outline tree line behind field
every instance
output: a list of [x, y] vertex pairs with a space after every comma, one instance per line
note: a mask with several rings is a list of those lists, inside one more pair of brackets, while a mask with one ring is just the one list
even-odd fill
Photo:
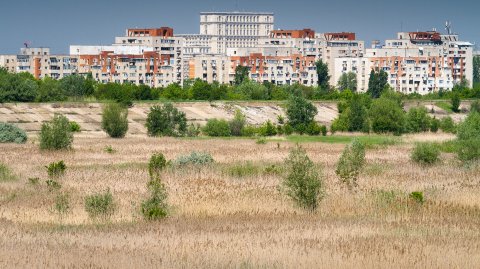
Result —
[[[170, 84], [169, 86], [156, 88], [144, 85], [109, 83], [104, 84], [96, 82], [90, 74], [86, 76], [73, 75], [57, 80], [48, 77], [38, 80], [28, 73], [10, 73], [0, 67], [0, 103], [7, 102], [52, 102], [90, 100], [111, 100], [131, 105], [133, 101], [154, 100], [182, 101], [189, 100], [207, 101], [222, 100], [287, 100], [290, 96], [300, 94], [305, 98], [311, 100], [340, 100], [344, 99], [357, 91], [356, 73], [346, 73], [341, 76], [336, 87], [329, 85], [330, 76], [327, 65], [320, 60], [316, 65], [318, 81], [318, 86], [306, 86], [298, 84], [288, 85], [277, 85], [270, 82], [258, 83], [248, 79], [249, 67], [237, 66], [233, 85], [221, 84], [217, 82], [209, 83], [199, 79], [185, 81], [183, 86], [177, 83]], [[443, 91], [432, 93], [422, 96], [418, 94], [401, 95], [401, 99], [451, 99], [455, 96], [465, 99], [480, 98], [480, 76], [479, 72], [480, 60], [477, 56], [474, 61], [474, 88], [469, 88], [466, 79], [456, 85], [452, 91]], [[370, 72], [367, 95], [378, 99], [384, 90], [389, 89], [387, 73], [382, 70]]]

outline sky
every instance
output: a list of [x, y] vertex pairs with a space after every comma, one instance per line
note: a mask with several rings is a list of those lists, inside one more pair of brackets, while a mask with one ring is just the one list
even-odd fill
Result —
[[312, 28], [317, 32], [326, 32], [349, 31], [357, 33], [357, 39], [364, 40], [369, 44], [373, 40], [382, 40], [395, 38], [398, 31], [432, 30], [434, 28], [441, 32], [445, 32], [445, 21], [452, 21], [452, 31], [460, 35], [460, 39], [480, 45], [480, 22], [477, 18], [480, 8], [480, 1], [476, 0], [453, 1], [449, 0], [428, 1], [424, 0], [404, 0], [400, 1], [384, 0], [328, 0], [275, 0], [135, 0], [3, 0], [0, 4], [0, 54], [14, 54], [28, 41], [32, 47], [50, 47], [52, 53], [68, 53], [70, 45], [110, 45], [116, 36], [124, 35], [126, 28], [152, 28], [166, 26], [174, 28], [175, 34], [188, 34], [199, 33], [199, 11], [258, 11], [275, 13], [275, 28], [288, 29]]

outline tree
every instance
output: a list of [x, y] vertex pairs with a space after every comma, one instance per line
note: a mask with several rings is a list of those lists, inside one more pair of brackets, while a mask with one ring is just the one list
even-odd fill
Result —
[[162, 106], [157, 105], [150, 108], [150, 111], [147, 117], [146, 126], [148, 131], [148, 135], [153, 136], [172, 136], [176, 137], [185, 135], [187, 128], [187, 121], [185, 113], [180, 111], [176, 108], [170, 103], [167, 103]]
[[331, 88], [330, 87], [329, 83], [330, 77], [328, 67], [329, 66], [325, 63], [320, 59], [320, 60], [316, 62], [316, 69], [318, 80], [318, 84], [323, 90], [327, 90]]
[[368, 111], [365, 103], [369, 99], [365, 100], [361, 95], [355, 94], [350, 102], [349, 110], [345, 112], [348, 116], [348, 131], [352, 132], [356, 132], [360, 131], [369, 132], [370, 127], [369, 126], [368, 115]]
[[117, 103], [109, 103], [103, 108], [102, 119], [102, 128], [110, 137], [115, 138], [123, 138], [128, 130], [128, 109], [124, 106]]
[[478, 55], [474, 57], [473, 62], [473, 79], [474, 87], [480, 84], [480, 55], [479, 57]]
[[70, 149], [73, 141], [73, 135], [71, 131], [70, 124], [69, 120], [63, 115], [56, 114], [53, 119], [49, 122], [43, 123], [41, 129], [39, 136], [40, 144], [40, 149], [55, 150]]
[[36, 97], [36, 101], [39, 102], [63, 101], [64, 101], [68, 98], [65, 94], [65, 93], [61, 87], [59, 82], [47, 76], [43, 80], [39, 81], [38, 93]]
[[253, 81], [247, 80], [242, 83], [236, 87], [237, 92], [238, 92], [243, 95], [246, 99], [259, 100], [268, 100], [269, 98], [268, 89], [263, 85]]
[[226, 120], [220, 119], [209, 119], [203, 129], [203, 131], [206, 135], [214, 137], [226, 137], [231, 136], [231, 132], [229, 124]]
[[209, 100], [210, 98], [211, 93], [212, 89], [211, 85], [209, 83], [199, 79], [195, 80], [195, 81], [190, 89], [191, 95], [194, 100]]
[[239, 85], [248, 80], [249, 76], [249, 67], [247, 66], [237, 65], [237, 66], [235, 70], [235, 76], [234, 81], [235, 85]]
[[238, 109], [235, 112], [234, 118], [229, 122], [231, 134], [233, 136], [241, 136], [246, 123], [246, 118], [244, 114]]
[[414, 108], [411, 108], [408, 112], [406, 116], [406, 131], [412, 133], [425, 132], [429, 130], [432, 119], [430, 117], [426, 108], [424, 107], [418, 107]]
[[308, 210], [313, 211], [317, 209], [319, 202], [324, 196], [324, 184], [322, 179], [318, 172], [316, 171], [314, 163], [308, 157], [305, 150], [297, 144], [290, 152], [289, 156], [285, 161], [285, 165], [288, 172], [282, 183], [282, 188], [286, 195], [296, 202], [297, 205]]
[[347, 90], [347, 89], [352, 91], [355, 92], [357, 91], [357, 76], [356, 74], [352, 72], [347, 72], [349, 73], [343, 73], [340, 78], [338, 82], [338, 89], [341, 91]]
[[396, 135], [400, 135], [404, 132], [405, 126], [405, 120], [404, 111], [396, 101], [383, 97], [373, 101], [372, 105], [369, 112], [372, 128], [373, 131], [377, 133], [388, 133], [390, 132]]
[[357, 181], [360, 171], [364, 165], [365, 161], [365, 147], [358, 139], [354, 139], [351, 144], [346, 146], [337, 164], [336, 173], [340, 178], [348, 187], [350, 189], [357, 186]]
[[93, 94], [94, 90], [92, 82], [84, 78], [83, 76], [79, 75], [71, 75], [65, 77], [60, 80], [60, 84], [62, 89], [66, 94], [68, 96], [72, 97], [76, 99], [82, 98]]
[[385, 71], [381, 70], [377, 72], [376, 72], [372, 69], [371, 74], [370, 72], [369, 83], [367, 93], [371, 95], [373, 99], [374, 98], [379, 98], [384, 90], [388, 84], [388, 75]]
[[460, 110], [460, 106], [461, 102], [460, 95], [458, 92], [454, 92], [451, 98], [451, 107], [453, 112], [458, 113]]
[[303, 125], [303, 128], [313, 121], [318, 112], [316, 107], [310, 102], [304, 98], [300, 96], [292, 96], [288, 101], [286, 107], [286, 113], [290, 124], [295, 130], [299, 130]]

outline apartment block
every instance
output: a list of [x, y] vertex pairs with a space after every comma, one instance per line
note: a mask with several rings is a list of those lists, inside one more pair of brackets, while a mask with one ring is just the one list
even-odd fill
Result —
[[435, 31], [428, 31], [426, 32], [402, 32], [397, 34], [397, 39], [387, 40], [384, 46], [368, 49], [366, 50], [367, 66], [368, 73], [371, 69], [378, 70], [383, 70], [389, 74], [388, 82], [394, 89], [405, 94], [414, 93], [425, 94], [442, 90], [451, 90], [455, 84], [460, 82], [463, 78], [467, 79], [471, 85], [473, 76], [473, 45], [468, 42], [459, 41], [458, 35], [443, 35]]

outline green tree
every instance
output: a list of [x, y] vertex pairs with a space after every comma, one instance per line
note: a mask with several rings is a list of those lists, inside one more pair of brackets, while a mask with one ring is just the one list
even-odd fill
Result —
[[473, 62], [473, 79], [474, 87], [476, 87], [478, 85], [480, 85], [480, 55], [479, 57], [478, 55], [474, 57]]
[[115, 138], [123, 138], [128, 130], [128, 109], [124, 106], [117, 103], [110, 103], [105, 105], [103, 109], [102, 116], [102, 128], [110, 137]]
[[348, 116], [348, 131], [353, 132], [363, 131], [364, 132], [369, 132], [370, 127], [369, 126], [368, 114], [367, 105], [368, 99], [362, 98], [362, 95], [355, 94], [350, 101], [350, 105], [349, 109], [345, 112]]
[[36, 101], [39, 102], [63, 101], [64, 101], [68, 98], [65, 94], [65, 93], [61, 87], [59, 82], [47, 76], [43, 80], [39, 81], [38, 93], [36, 97]]
[[246, 123], [246, 118], [244, 114], [238, 109], [235, 112], [234, 118], [229, 122], [231, 134], [233, 136], [241, 136]]
[[80, 75], [71, 75], [65, 77], [60, 80], [60, 84], [63, 91], [64, 92], [65, 92], [67, 96], [73, 97], [75, 99], [79, 99], [93, 94], [94, 90], [93, 86], [91, 82]]
[[206, 135], [214, 137], [226, 137], [231, 136], [231, 132], [229, 123], [225, 120], [221, 119], [209, 119], [203, 129], [203, 131]]
[[253, 81], [247, 80], [242, 83], [236, 87], [237, 92], [241, 94], [247, 98], [245, 99], [260, 100], [268, 100], [269, 98], [268, 89], [263, 85]]
[[330, 79], [329, 71], [328, 66], [327, 64], [323, 62], [324, 61], [320, 59], [320, 60], [316, 62], [316, 69], [318, 82], [317, 82], [320, 87], [324, 90], [326, 90], [330, 89], [329, 81]]
[[340, 78], [338, 82], [338, 89], [341, 91], [347, 90], [347, 89], [352, 91], [355, 92], [357, 91], [357, 75], [353, 72], [349, 72], [347, 73], [343, 73]]
[[402, 108], [397, 102], [391, 99], [386, 98], [382, 97], [373, 101], [372, 105], [369, 112], [372, 128], [373, 131], [377, 133], [394, 133], [395, 135], [399, 135], [403, 133], [405, 128], [405, 114]]
[[458, 92], [454, 92], [451, 99], [451, 105], [452, 111], [456, 113], [460, 112], [460, 106], [461, 102], [460, 95]]
[[373, 98], [379, 98], [387, 86], [388, 84], [388, 75], [385, 71], [381, 70], [377, 72], [376, 72], [372, 69], [371, 73], [370, 74], [368, 88], [367, 93]]
[[212, 89], [211, 85], [209, 83], [199, 79], [197, 79], [193, 84], [190, 89], [191, 95], [194, 100], [210, 100], [211, 93]]
[[176, 108], [170, 103], [167, 103], [162, 106], [158, 105], [151, 107], [148, 115], [146, 124], [148, 135], [153, 136], [172, 136], [176, 137], [185, 135], [187, 128], [187, 121], [185, 113], [180, 111]]
[[350, 189], [357, 186], [357, 180], [361, 170], [365, 163], [365, 147], [358, 139], [354, 139], [351, 144], [346, 146], [337, 164], [336, 173], [340, 178], [348, 187]]
[[428, 113], [427, 109], [424, 107], [415, 107], [410, 109], [406, 115], [406, 131], [412, 133], [425, 132], [429, 130], [430, 126], [430, 124], [432, 120]]
[[249, 76], [249, 71], [250, 71], [248, 66], [237, 65], [236, 69], [235, 70], [235, 74], [234, 81], [235, 85], [239, 85], [243, 83], [248, 80]]
[[316, 107], [310, 102], [304, 98], [300, 96], [292, 96], [288, 101], [286, 107], [286, 114], [288, 118], [290, 124], [294, 129], [298, 131], [301, 127], [301, 126], [305, 127], [313, 121], [318, 112]]
[[282, 189], [297, 205], [308, 210], [313, 211], [317, 209], [319, 202], [324, 198], [324, 184], [322, 178], [316, 170], [314, 163], [308, 157], [305, 150], [297, 144], [290, 152], [289, 156], [285, 161], [286, 170], [288, 171], [282, 183]]
[[53, 119], [49, 122], [43, 123], [41, 129], [39, 136], [40, 144], [40, 149], [53, 150], [70, 149], [73, 142], [73, 135], [71, 131], [70, 124], [69, 120], [63, 115], [56, 114]]

